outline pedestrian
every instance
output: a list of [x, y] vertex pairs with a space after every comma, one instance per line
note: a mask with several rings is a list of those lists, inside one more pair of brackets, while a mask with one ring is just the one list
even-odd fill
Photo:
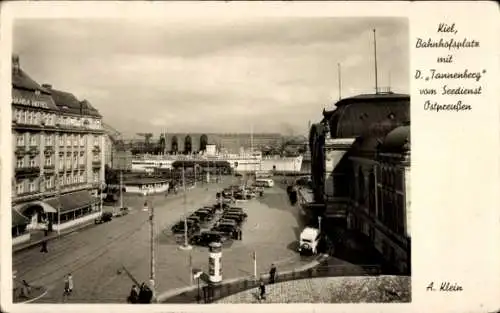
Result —
[[134, 284], [131, 289], [128, 301], [129, 303], [133, 303], [134, 304], [138, 302], [139, 291], [138, 290], [137, 286]]
[[69, 273], [68, 276], [68, 286], [69, 294], [71, 294], [73, 290], [74, 286], [73, 278], [71, 273]]
[[270, 284], [274, 284], [275, 281], [276, 271], [277, 270], [275, 264], [272, 264], [271, 267], [269, 274], [270, 276]]
[[66, 276], [64, 278], [64, 291], [63, 296], [68, 296], [70, 295], [70, 291], [69, 278], [70, 277]]
[[44, 253], [48, 253], [47, 244], [47, 240], [43, 240], [41, 245], [42, 245], [40, 252]]
[[265, 300], [266, 298], [265, 291], [266, 293], [265, 285], [263, 280], [261, 280], [260, 283], [259, 287], [260, 291], [259, 300]]

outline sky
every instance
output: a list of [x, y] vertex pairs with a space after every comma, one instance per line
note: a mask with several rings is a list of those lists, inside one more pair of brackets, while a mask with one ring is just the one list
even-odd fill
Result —
[[38, 83], [49, 83], [56, 89], [72, 92], [79, 100], [87, 99], [103, 116], [103, 121], [128, 136], [140, 132], [190, 132], [197, 133], [242, 132], [278, 132], [288, 135], [306, 135], [309, 121], [316, 122], [321, 119], [323, 109], [332, 110], [339, 97], [338, 63], [341, 69], [341, 96], [345, 97], [363, 93], [373, 93], [375, 87], [373, 29], [376, 29], [378, 74], [379, 86], [390, 86], [394, 92], [409, 93], [409, 67], [408, 20], [403, 18], [383, 18], [263, 17], [248, 19], [185, 19], [179, 20], [123, 19], [16, 19], [14, 26], [13, 52], [19, 54], [21, 67]]

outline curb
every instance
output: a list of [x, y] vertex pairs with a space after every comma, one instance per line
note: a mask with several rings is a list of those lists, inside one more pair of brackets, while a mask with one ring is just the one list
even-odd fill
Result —
[[44, 241], [51, 241], [55, 239], [61, 238], [72, 233], [76, 231], [83, 230], [90, 227], [91, 226], [96, 224], [92, 221], [93, 222], [88, 222], [63, 231], [61, 231], [60, 235], [55, 235], [46, 237], [46, 238], [29, 243], [25, 244], [21, 244], [18, 246], [13, 246], [12, 249], [12, 253], [16, 253], [30, 249], [36, 246], [41, 244]]
[[[193, 286], [188, 286], [169, 290], [164, 292], [160, 294], [156, 297], [158, 303], [161, 303], [169, 298], [173, 297], [182, 293], [190, 291], [199, 288], [195, 285], [191, 285]], [[323, 261], [330, 256], [323, 254], [318, 256], [315, 260], [298, 268], [293, 270], [285, 271], [282, 273], [290, 273], [294, 271], [303, 271], [317, 266]], [[252, 276], [244, 276], [240, 277], [223, 280], [223, 283], [232, 283], [241, 280], [252, 278]], [[268, 278], [269, 274], [268, 273], [259, 275], [260, 278]], [[239, 291], [244, 292], [245, 290]]]

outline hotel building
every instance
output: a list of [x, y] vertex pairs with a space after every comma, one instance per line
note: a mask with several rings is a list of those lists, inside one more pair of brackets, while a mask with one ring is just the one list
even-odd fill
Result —
[[57, 231], [94, 219], [99, 213], [99, 196], [104, 180], [104, 133], [102, 125], [102, 116], [86, 100], [80, 101], [70, 93], [54, 89], [48, 84], [40, 85], [32, 79], [21, 69], [18, 56], [12, 56], [12, 148], [13, 157], [12, 180], [12, 203], [13, 217], [12, 232], [14, 244], [29, 239], [30, 230], [48, 227], [50, 229]]

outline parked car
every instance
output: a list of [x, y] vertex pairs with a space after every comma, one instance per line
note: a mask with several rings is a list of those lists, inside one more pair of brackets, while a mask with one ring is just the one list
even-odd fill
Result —
[[240, 214], [246, 218], [247, 217], [248, 217], [247, 213], [241, 208], [237, 207], [231, 207], [225, 210], [224, 209], [224, 214], [229, 213], [235, 213]]
[[[184, 234], [185, 230], [185, 221], [181, 220], [174, 225], [172, 226], [171, 231], [175, 234]], [[199, 231], [200, 229], [199, 225], [194, 222], [191, 220], [187, 219], [187, 231], [188, 235], [191, 235]]]
[[213, 206], [214, 209], [222, 209], [224, 210], [230, 208], [230, 205], [227, 203], [221, 202], [223, 203], [218, 203]]
[[126, 207], [121, 207], [123, 208], [119, 208], [119, 209], [115, 214], [116, 217], [121, 217], [127, 215], [129, 213], [129, 209]]
[[216, 208], [213, 206], [205, 206], [200, 209], [208, 210], [213, 214], [215, 214]]
[[237, 236], [238, 231], [238, 227], [234, 225], [227, 223], [221, 223], [213, 228], [212, 231], [215, 231], [223, 233], [230, 237], [230, 238], [235, 239]]
[[111, 221], [112, 219], [113, 214], [110, 212], [103, 212], [100, 216], [95, 219], [95, 224], [100, 224]]
[[215, 227], [219, 226], [220, 225], [230, 225], [235, 227], [239, 225], [238, 224], [236, 220], [227, 218], [222, 218], [216, 223]]
[[200, 217], [197, 215], [194, 214], [194, 213], [187, 217], [188, 222], [189, 221], [194, 221], [192, 222], [199, 225], [202, 222]]
[[200, 209], [193, 213], [193, 214], [199, 217], [200, 219], [200, 221], [210, 221], [213, 219], [213, 215], [210, 211], [202, 209]]
[[221, 232], [215, 231], [205, 231], [192, 237], [191, 242], [193, 244], [201, 246], [208, 246], [213, 242], [218, 242], [222, 243], [226, 241], [228, 238], [227, 239], [227, 234]]
[[228, 213], [226, 214], [225, 214], [221, 217], [225, 220], [234, 220], [237, 224], [239, 226], [244, 222], [245, 218], [241, 215], [234, 213], [235, 214]]

